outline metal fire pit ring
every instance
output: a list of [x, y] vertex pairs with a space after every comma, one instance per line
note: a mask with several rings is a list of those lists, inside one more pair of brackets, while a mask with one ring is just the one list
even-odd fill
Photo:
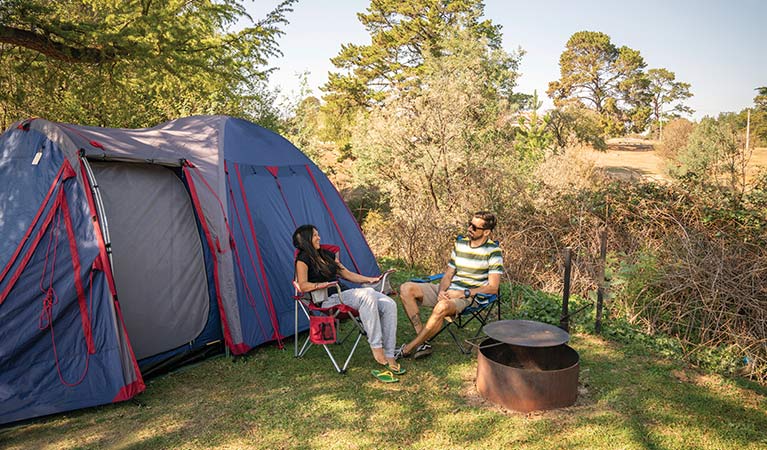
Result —
[[527, 320], [502, 320], [487, 324], [483, 328], [483, 332], [489, 337], [499, 342], [517, 346], [530, 347], [552, 347], [569, 342], [569, 334], [565, 331], [555, 326], [539, 322]]
[[556, 327], [538, 322], [519, 320], [496, 321], [482, 328], [488, 336], [478, 347], [477, 388], [481, 395], [492, 402], [513, 410], [524, 412], [553, 409], [572, 405], [576, 401], [579, 371], [579, 354], [564, 343], [569, 340], [569, 334]]

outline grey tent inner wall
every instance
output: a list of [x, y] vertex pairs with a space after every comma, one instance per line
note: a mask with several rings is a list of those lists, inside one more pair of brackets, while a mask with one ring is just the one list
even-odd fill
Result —
[[168, 168], [154, 165], [131, 163], [113, 163], [93, 162], [92, 167], [102, 195], [111, 238], [115, 283], [127, 330], [136, 358], [141, 359], [173, 349], [194, 340], [204, 328], [209, 314], [209, 299], [202, 247], [190, 198], [181, 180]]

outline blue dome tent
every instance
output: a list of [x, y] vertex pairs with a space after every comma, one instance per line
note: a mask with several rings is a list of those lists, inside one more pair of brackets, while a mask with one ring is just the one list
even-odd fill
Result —
[[197, 116], [171, 121], [152, 128], [132, 130], [90, 127], [31, 119], [12, 125], [0, 138], [0, 280], [0, 424], [70, 410], [129, 399], [144, 390], [143, 373], [199, 353], [221, 342], [236, 356], [264, 343], [281, 341], [293, 332], [293, 250], [290, 235], [297, 225], [315, 223], [325, 241], [340, 245], [342, 263], [360, 273], [375, 275], [380, 271], [357, 223], [330, 181], [303, 153], [279, 135], [244, 120], [223, 116]]

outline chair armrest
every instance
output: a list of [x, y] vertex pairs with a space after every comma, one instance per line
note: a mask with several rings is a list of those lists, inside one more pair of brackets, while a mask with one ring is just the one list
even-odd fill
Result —
[[329, 297], [329, 290], [333, 287], [340, 296], [341, 290], [339, 282], [327, 282], [326, 287], [319, 287], [305, 292], [301, 291], [297, 281], [293, 280], [293, 284], [295, 291], [294, 299], [299, 300], [305, 299], [306, 300], [311, 300], [312, 303], [318, 305], [320, 304]]
[[498, 296], [495, 294], [478, 293], [474, 295], [474, 300], [480, 305], [485, 305], [493, 302], [497, 300]]
[[367, 287], [372, 288], [377, 291], [381, 292], [387, 295], [391, 295], [394, 291], [391, 287], [389, 277], [391, 273], [395, 272], [395, 269], [388, 269], [382, 274], [378, 278], [376, 282], [370, 283], [363, 283], [359, 285], [362, 287]]
[[325, 282], [328, 284], [324, 287], [319, 287], [315, 289], [311, 289], [306, 291], [301, 291], [298, 282], [294, 280], [292, 283], [297, 295], [306, 294], [317, 291], [323, 289], [335, 288], [336, 290], [340, 289], [338, 281], [330, 282]]
[[412, 278], [408, 281], [414, 282], [421, 283], [432, 283], [436, 281], [441, 280], [443, 276], [443, 273], [438, 273], [440, 274], [436, 274], [421, 278]]

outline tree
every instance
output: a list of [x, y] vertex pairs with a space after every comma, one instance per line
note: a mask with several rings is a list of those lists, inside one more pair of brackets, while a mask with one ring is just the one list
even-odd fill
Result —
[[273, 99], [264, 85], [270, 71], [265, 66], [269, 57], [279, 54], [276, 38], [282, 33], [280, 26], [287, 23], [285, 16], [296, 0], [285, 0], [263, 19], [239, 31], [228, 31], [228, 27], [241, 19], [251, 20], [238, 0], [185, 0], [116, 2], [105, 0], [4, 0], [0, 6], [0, 63], [5, 69], [0, 77], [0, 109], [2, 122], [36, 114], [50, 119], [106, 126], [145, 126], [182, 115], [213, 113], [225, 113], [250, 117], [264, 111], [264, 105]]
[[518, 121], [518, 126], [515, 138], [515, 148], [520, 157], [522, 163], [535, 164], [543, 160], [547, 151], [551, 150], [553, 137], [548, 125], [550, 119], [549, 115], [539, 116], [538, 109], [543, 105], [538, 99], [537, 91], [534, 91], [531, 101], [531, 106], [530, 111], [520, 114]]
[[602, 117], [593, 110], [577, 105], [567, 105], [556, 109], [547, 114], [547, 127], [553, 138], [555, 150], [560, 151], [575, 144], [587, 144], [598, 150], [607, 150], [607, 145], [604, 138]]
[[[458, 28], [466, 30], [468, 39], [481, 42], [489, 49], [488, 56], [496, 52], [502, 52], [504, 57], [482, 65], [479, 69], [493, 72], [485, 80], [488, 84], [487, 88], [497, 91], [501, 96], [510, 96], [516, 83], [519, 55], [508, 54], [502, 51], [500, 26], [492, 24], [490, 20], [481, 20], [484, 8], [482, 0], [372, 0], [366, 12], [358, 14], [359, 19], [371, 36], [371, 45], [345, 44], [332, 62], [340, 71], [329, 74], [329, 82], [322, 88], [325, 92], [326, 110], [337, 116], [353, 116], [358, 109], [382, 105], [387, 98], [405, 95], [409, 92], [417, 92], [422, 80], [425, 58], [444, 56], [450, 51], [443, 46], [442, 41], [451, 30]], [[347, 120], [340, 119], [335, 139], [343, 141], [348, 138]]]
[[483, 65], [506, 57], [490, 50], [482, 42], [470, 39], [470, 31], [457, 30], [439, 42], [440, 48], [450, 50], [439, 56], [427, 52], [423, 65], [420, 84], [413, 88], [412, 94], [393, 97], [358, 119], [352, 141], [356, 160], [357, 182], [365, 186], [378, 188], [385, 194], [391, 213], [388, 219], [389, 228], [398, 232], [397, 240], [407, 247], [403, 251], [409, 258], [419, 254], [419, 260], [442, 257], [441, 252], [429, 253], [434, 247], [430, 242], [436, 232], [443, 236], [445, 230], [437, 229], [464, 219], [466, 212], [484, 206], [499, 212], [512, 193], [508, 186], [515, 177], [518, 159], [513, 149], [513, 126], [507, 119], [511, 111], [507, 100], [490, 94], [487, 89], [489, 72], [482, 69]]
[[679, 151], [677, 158], [678, 167], [672, 171], [672, 175], [692, 179], [701, 184], [708, 184], [717, 187], [726, 187], [736, 201], [742, 198], [747, 188], [747, 177], [746, 170], [752, 155], [752, 149], [745, 150], [743, 128], [738, 122], [742, 120], [737, 114], [722, 114], [716, 119], [705, 117], [690, 133], [686, 147]]
[[755, 89], [759, 94], [754, 98], [754, 102], [756, 107], [761, 110], [767, 111], [767, 86], [761, 87]]
[[609, 36], [601, 32], [581, 31], [572, 35], [566, 45], [566, 50], [560, 55], [560, 79], [549, 83], [548, 95], [553, 99], [556, 107], [574, 103], [594, 110], [604, 118], [603, 126], [608, 133], [624, 131], [619, 128], [637, 127], [644, 113], [638, 109], [643, 105], [644, 87], [643, 69], [646, 65], [639, 51], [624, 46], [619, 48], [612, 43]]
[[[658, 139], [662, 141], [663, 118], [668, 117], [676, 118], [683, 114], [692, 114], [694, 111], [682, 102], [693, 95], [690, 91], [690, 84], [676, 81], [674, 72], [661, 68], [659, 69], [651, 69], [647, 71], [647, 77], [649, 81], [648, 91], [650, 95], [652, 112], [651, 119], [659, 124], [659, 132]], [[672, 107], [667, 111], [665, 108]]]
[[758, 94], [754, 99], [755, 108], [751, 116], [751, 134], [753, 138], [756, 138], [757, 142], [752, 141], [754, 146], [760, 145], [762, 146], [767, 145], [767, 87], [760, 87], [756, 89]]

